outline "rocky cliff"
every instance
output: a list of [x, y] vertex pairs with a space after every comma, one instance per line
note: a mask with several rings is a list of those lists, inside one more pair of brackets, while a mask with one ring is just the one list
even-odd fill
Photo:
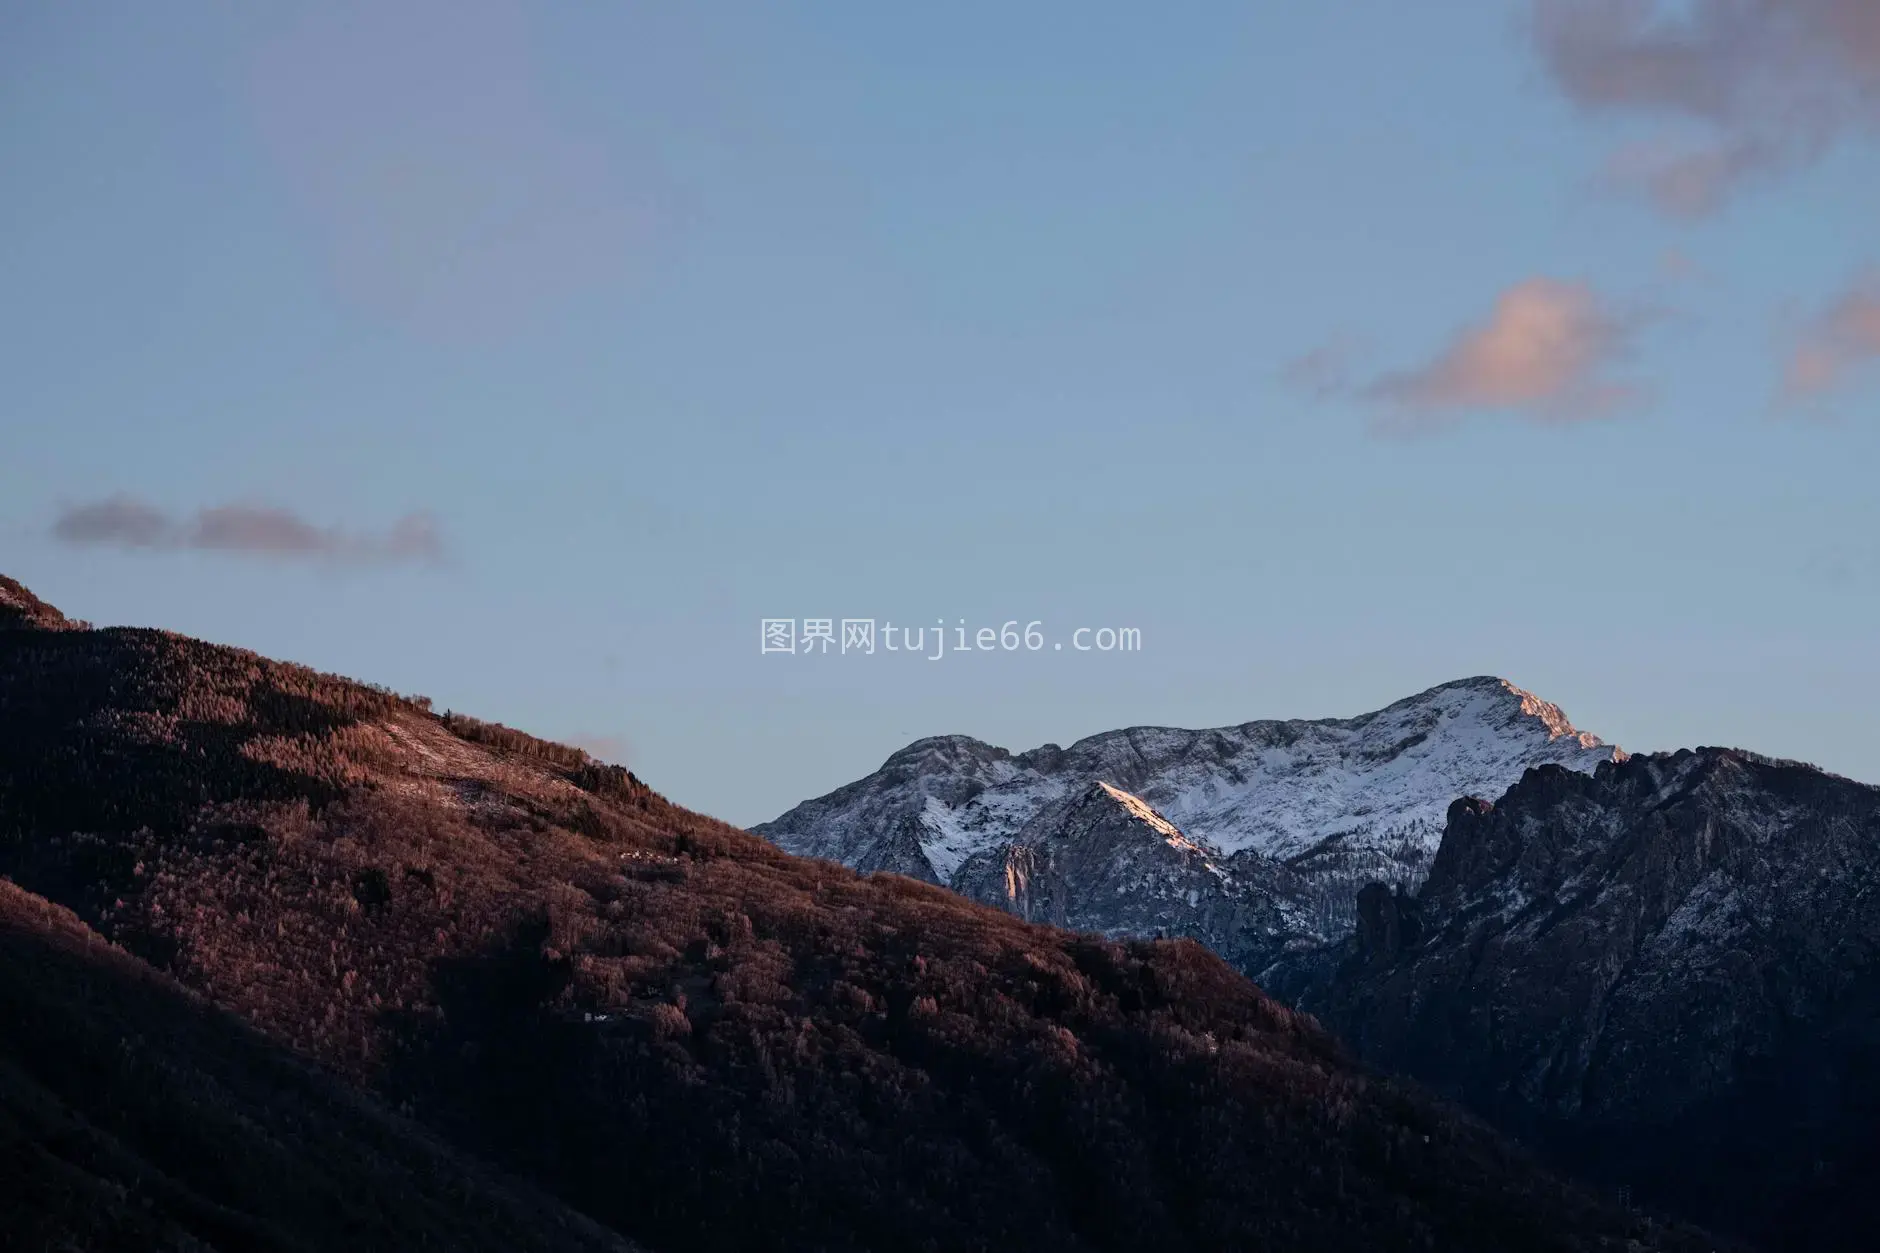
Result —
[[1374, 885], [1363, 893], [1356, 933], [1332, 954], [1282, 963], [1268, 973], [1269, 986], [1317, 1013], [1371, 1062], [1421, 1079], [1582, 1169], [1777, 1249], [1856, 1248], [1880, 1220], [1870, 1183], [1880, 1148], [1880, 789], [1742, 751], [1701, 749], [1601, 765], [1592, 776], [1550, 766], [1530, 771], [1498, 801], [1457, 800], [1427, 880], [1414, 895]]

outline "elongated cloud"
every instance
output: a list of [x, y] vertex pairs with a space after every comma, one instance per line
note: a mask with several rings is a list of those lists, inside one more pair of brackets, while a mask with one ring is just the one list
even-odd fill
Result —
[[1858, 370], [1880, 360], [1880, 274], [1870, 274], [1859, 280], [1836, 298], [1808, 324], [1789, 361], [1784, 387], [1786, 398], [1793, 400], [1816, 396], [1840, 387]]
[[236, 554], [275, 560], [313, 560], [354, 564], [405, 562], [434, 563], [443, 558], [444, 546], [435, 520], [427, 514], [409, 514], [381, 533], [315, 525], [287, 509], [253, 504], [232, 504], [202, 509], [181, 520], [146, 502], [124, 494], [97, 501], [68, 507], [57, 516], [51, 528], [53, 537], [68, 544], [147, 552], [189, 550]]
[[1630, 350], [1634, 321], [1611, 310], [1586, 285], [1539, 276], [1502, 292], [1488, 318], [1462, 329], [1433, 359], [1414, 369], [1380, 378], [1367, 389], [1369, 397], [1385, 404], [1390, 412], [1386, 425], [1399, 428], [1426, 425], [1463, 412], [1493, 410], [1518, 412], [1547, 421], [1570, 421], [1608, 416], [1640, 395], [1636, 386], [1610, 378], [1610, 367]]
[[133, 549], [150, 549], [174, 546], [176, 526], [162, 511], [128, 496], [115, 496], [101, 501], [67, 508], [59, 515], [52, 528], [55, 537], [67, 543], [105, 545]]
[[1880, 5], [1871, 0], [1688, 0], [1675, 6], [1652, 0], [1536, 0], [1532, 16], [1535, 42], [1552, 79], [1568, 98], [1586, 110], [1655, 119], [1672, 128], [1633, 142], [1614, 155], [1607, 173], [1672, 215], [1690, 217], [1710, 212], [1744, 184], [1807, 164], [1849, 131], [1880, 131]]

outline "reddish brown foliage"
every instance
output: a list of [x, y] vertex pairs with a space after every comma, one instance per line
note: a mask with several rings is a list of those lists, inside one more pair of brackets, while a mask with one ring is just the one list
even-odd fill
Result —
[[448, 1149], [415, 1126], [374, 1107], [105, 941], [61, 908], [0, 881], [0, 1190], [6, 1197], [0, 1247], [25, 1250], [199, 1251], [208, 1248], [280, 1251], [430, 1248], [514, 1250], [612, 1250], [629, 1253], [624, 1243], [537, 1193]]

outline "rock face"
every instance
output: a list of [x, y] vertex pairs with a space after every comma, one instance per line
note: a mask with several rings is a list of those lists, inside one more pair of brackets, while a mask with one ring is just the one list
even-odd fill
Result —
[[1118, 936], [1186, 936], [1198, 939], [1234, 963], [1244, 965], [1280, 950], [1290, 938], [1309, 931], [1313, 922], [1292, 903], [1305, 891], [1297, 876], [1272, 859], [1249, 853], [1229, 861], [1218, 850], [1188, 837], [1139, 798], [1100, 781], [1041, 810], [1008, 842], [970, 857], [955, 876], [952, 887], [969, 897], [1004, 907], [1029, 920]]
[[1336, 953], [1281, 964], [1268, 985], [1320, 1016], [1371, 1062], [1418, 1078], [1581, 1168], [1773, 1249], [1863, 1248], [1880, 1215], [1870, 1183], [1880, 1152], [1880, 789], [1736, 750], [1702, 749], [1602, 765], [1590, 776], [1550, 766], [1531, 771], [1498, 802], [1456, 801], [1428, 879], [1413, 897], [1374, 886], [1362, 895], [1358, 930]]
[[1573, 728], [1559, 709], [1498, 678], [1453, 681], [1356, 719], [1261, 721], [1210, 730], [1133, 728], [1016, 754], [961, 735], [923, 739], [895, 753], [877, 772], [754, 829], [790, 852], [836, 860], [862, 870], [889, 870], [945, 885], [1032, 917], [1043, 907], [1053, 919], [1113, 935], [1177, 934], [1198, 937], [1252, 970], [1283, 949], [1319, 944], [1352, 931], [1356, 890], [1374, 880], [1414, 887], [1427, 872], [1449, 803], [1462, 794], [1498, 794], [1534, 765], [1553, 763], [1586, 770], [1624, 754]]

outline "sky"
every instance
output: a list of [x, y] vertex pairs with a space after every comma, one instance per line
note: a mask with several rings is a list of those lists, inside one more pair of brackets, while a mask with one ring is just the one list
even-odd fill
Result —
[[[0, 16], [0, 570], [91, 622], [159, 626], [380, 683], [619, 759], [678, 802], [747, 825], [867, 773], [912, 738], [962, 732], [1017, 750], [1121, 727], [1355, 715], [1459, 676], [1496, 673], [1561, 705], [1578, 726], [1635, 751], [1733, 744], [1880, 781], [1880, 9], [1866, 0], [1541, 0], [1537, 3], [755, 5], [28, 3]], [[875, 622], [876, 651], [763, 652], [763, 619]], [[1080, 651], [1103, 628], [1140, 631], [1140, 649]], [[885, 624], [923, 628], [922, 651], [887, 650]]]

